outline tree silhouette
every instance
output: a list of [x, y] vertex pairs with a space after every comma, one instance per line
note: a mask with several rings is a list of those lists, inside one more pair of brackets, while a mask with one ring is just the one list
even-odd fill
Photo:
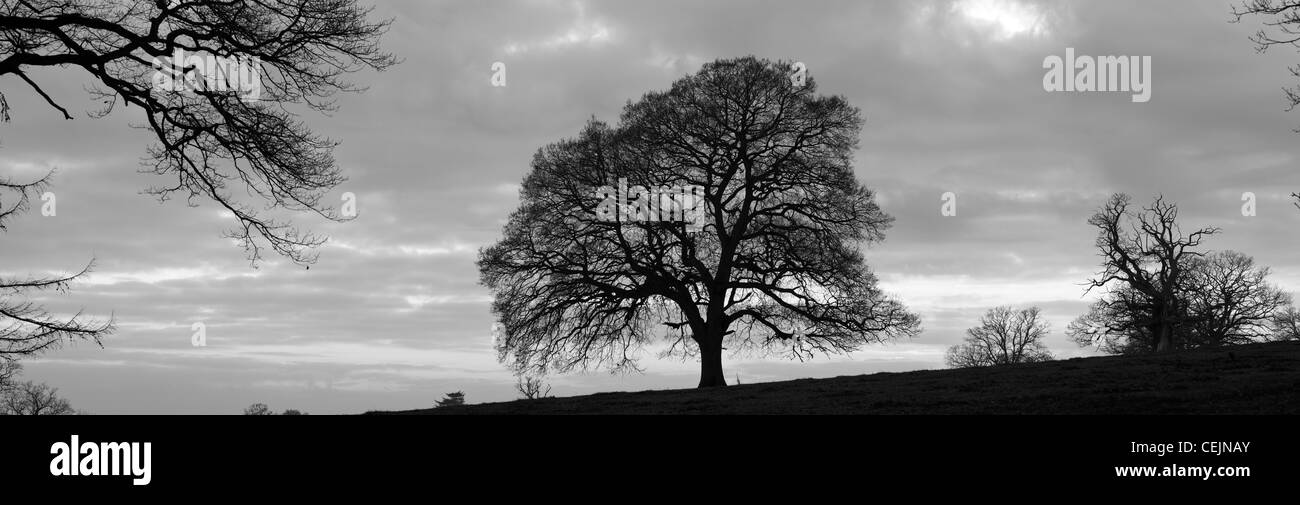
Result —
[[947, 364], [954, 368], [980, 367], [1019, 363], [1029, 363], [1052, 360], [1052, 355], [1041, 342], [1049, 332], [1048, 323], [1042, 319], [1038, 307], [1016, 310], [1010, 307], [996, 307], [991, 309], [982, 317], [978, 326], [967, 330], [967, 336], [963, 343], [949, 348], [945, 357]]
[[274, 413], [265, 403], [255, 403], [244, 409], [243, 415], [262, 416], [274, 415]]
[[1100, 231], [1096, 243], [1103, 259], [1103, 271], [1087, 283], [1088, 290], [1106, 290], [1087, 312], [1069, 325], [1066, 333], [1080, 345], [1093, 346], [1110, 353], [1135, 353], [1250, 343], [1271, 339], [1286, 327], [1283, 311], [1292, 305], [1291, 296], [1268, 282], [1269, 268], [1256, 265], [1253, 258], [1235, 251], [1196, 252], [1204, 237], [1218, 232], [1218, 228], [1202, 228], [1185, 235], [1177, 223], [1177, 206], [1160, 198], [1139, 212], [1128, 209], [1129, 196], [1116, 195], [1088, 221]]
[[1195, 250], [1205, 237], [1219, 232], [1218, 228], [1201, 228], [1185, 235], [1177, 223], [1178, 207], [1159, 197], [1149, 206], [1137, 211], [1129, 209], [1130, 196], [1116, 193], [1087, 223], [1098, 229], [1096, 245], [1103, 260], [1101, 272], [1087, 282], [1087, 291], [1104, 290], [1103, 297], [1093, 305], [1088, 313], [1071, 323], [1066, 332], [1079, 343], [1096, 343], [1112, 350], [1130, 349], [1129, 343], [1158, 353], [1178, 348], [1178, 327], [1188, 321], [1188, 302], [1182, 294], [1190, 260], [1204, 254]]
[[[632, 369], [637, 351], [664, 338], [664, 353], [701, 357], [700, 387], [723, 386], [722, 351], [775, 351], [800, 360], [818, 353], [847, 352], [866, 344], [917, 333], [919, 319], [881, 291], [858, 246], [881, 241], [892, 219], [875, 204], [873, 192], [856, 182], [851, 158], [861, 126], [860, 112], [840, 96], [817, 96], [815, 80], [808, 78], [800, 85], [787, 74], [791, 65], [749, 57], [708, 63], [697, 73], [674, 82], [668, 91], [648, 93], [625, 107], [616, 128], [592, 119], [577, 137], [548, 145], [537, 152], [520, 191], [521, 205], [510, 217], [501, 241], [479, 252], [480, 280], [495, 293], [493, 308], [503, 330], [496, 343], [500, 359], [517, 369], [543, 373], [593, 367]], [[616, 186], [628, 193], [613, 196], [607, 188]]]
[[[1273, 340], [1286, 340], [1292, 329], [1300, 328], [1300, 323], [1291, 318], [1296, 314], [1290, 295], [1268, 282], [1269, 269], [1255, 264], [1253, 258], [1235, 251], [1217, 251], [1184, 259], [1184, 277], [1173, 294], [1180, 312], [1173, 330], [1173, 349], [1183, 349], [1236, 345]], [[1096, 303], [1089, 312], [1072, 323], [1067, 333], [1081, 346], [1096, 346], [1103, 352], [1119, 354], [1150, 353], [1152, 329], [1141, 322], [1149, 321], [1149, 304], [1143, 294], [1128, 286], [1110, 291], [1106, 298]]]
[[0, 389], [0, 415], [72, 415], [77, 413], [66, 399], [59, 397], [57, 388], [52, 388], [46, 384], [28, 381], [13, 383]]
[[463, 392], [457, 391], [458, 392], [447, 393], [444, 398], [435, 402], [437, 407], [443, 407], [464, 405], [465, 401], [465, 396]]
[[1277, 341], [1300, 340], [1300, 311], [1292, 304], [1281, 309], [1275, 313], [1272, 322], [1273, 328], [1273, 332], [1268, 338], [1268, 340]]
[[1189, 274], [1184, 292], [1188, 298], [1189, 323], [1186, 329], [1186, 347], [1207, 347], [1244, 344], [1266, 340], [1274, 333], [1278, 312], [1291, 305], [1291, 296], [1268, 282], [1269, 268], [1256, 265], [1253, 258], [1235, 251], [1212, 252], [1191, 260], [1188, 270]]
[[[67, 292], [73, 282], [87, 274], [93, 265], [93, 260], [76, 273], [16, 278], [0, 276], [0, 362], [8, 362], [23, 356], [37, 354], [74, 341], [88, 341], [100, 345], [101, 339], [114, 331], [113, 321], [97, 321], [87, 319], [79, 312], [69, 317], [58, 317], [28, 299], [31, 294], [44, 291]], [[0, 176], [0, 233], [6, 232], [10, 220], [29, 209], [32, 196], [40, 194], [47, 187], [50, 178], [48, 174], [40, 180], [22, 183]]]
[[523, 399], [534, 399], [550, 397], [551, 386], [546, 384], [541, 377], [529, 377], [521, 375], [517, 377], [516, 387], [516, 391], [519, 392]]
[[[91, 115], [105, 116], [118, 105], [139, 107], [156, 143], [149, 149], [150, 171], [173, 181], [148, 190], [163, 201], [178, 194], [190, 201], [207, 198], [235, 216], [237, 223], [228, 233], [242, 244], [251, 261], [257, 262], [264, 244], [298, 264], [310, 264], [324, 239], [261, 212], [254, 207], [312, 212], [333, 220], [344, 219], [321, 201], [324, 194], [344, 181], [331, 153], [337, 142], [317, 136], [296, 119], [295, 108], [331, 112], [335, 93], [360, 89], [343, 80], [343, 75], [365, 68], [384, 69], [396, 61], [376, 45], [389, 23], [367, 21], [368, 10], [353, 0], [162, 0], [127, 2], [104, 0], [0, 0], [0, 75], [19, 78], [66, 119], [74, 117], [29, 74], [32, 69], [52, 67], [82, 69], [98, 83], [89, 92], [105, 106]], [[247, 63], [247, 85], [258, 92], [254, 99], [230, 86], [233, 77], [206, 60]], [[0, 95], [0, 119], [10, 119], [12, 104]], [[177, 54], [205, 57], [209, 59], [170, 61]], [[239, 200], [240, 192], [252, 196], [253, 203]]]

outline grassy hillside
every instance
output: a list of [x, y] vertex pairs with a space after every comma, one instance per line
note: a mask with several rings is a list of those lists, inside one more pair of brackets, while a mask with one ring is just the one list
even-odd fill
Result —
[[528, 400], [384, 413], [393, 414], [1295, 414], [1300, 413], [1300, 341], [1241, 346], [1229, 349], [1188, 351], [1156, 356], [1102, 357], [979, 369], [918, 371], [740, 385], [714, 390], [681, 389]]

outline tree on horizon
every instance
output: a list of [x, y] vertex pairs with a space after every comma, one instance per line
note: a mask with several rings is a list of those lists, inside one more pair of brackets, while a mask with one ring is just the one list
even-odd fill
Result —
[[1178, 222], [1178, 206], [1159, 197], [1142, 209], [1131, 209], [1129, 195], [1115, 194], [1089, 221], [1099, 232], [1095, 243], [1102, 260], [1102, 270], [1086, 283], [1087, 290], [1101, 292], [1101, 297], [1082, 315], [1069, 324], [1066, 334], [1080, 346], [1094, 346], [1106, 353], [1127, 354], [1234, 345], [1285, 338], [1288, 309], [1292, 308], [1292, 297], [1268, 281], [1269, 268], [1257, 265], [1252, 257], [1236, 251], [1200, 251], [1204, 239], [1221, 231], [1217, 228], [1200, 228], [1185, 234]]
[[1179, 348], [1180, 327], [1190, 322], [1187, 298], [1182, 294], [1189, 274], [1189, 261], [1206, 254], [1198, 249], [1204, 239], [1220, 232], [1218, 228], [1199, 228], [1185, 234], [1178, 222], [1178, 206], [1157, 196], [1152, 204], [1138, 209], [1131, 208], [1131, 196], [1117, 192], [1087, 222], [1097, 230], [1095, 245], [1102, 260], [1100, 271], [1086, 282], [1087, 292], [1099, 291], [1102, 296], [1090, 307], [1089, 312], [1072, 322], [1066, 331], [1079, 345], [1127, 346], [1159, 353]]
[[[700, 71], [626, 105], [615, 127], [592, 118], [576, 137], [547, 145], [536, 153], [520, 192], [520, 206], [510, 217], [500, 241], [479, 251], [480, 281], [494, 293], [493, 312], [503, 329], [495, 344], [500, 360], [518, 371], [542, 374], [592, 368], [632, 370], [640, 350], [662, 344], [662, 354], [700, 358], [700, 387], [726, 386], [722, 353], [769, 352], [801, 360], [817, 355], [850, 352], [866, 344], [916, 335], [920, 319], [880, 290], [860, 247], [881, 242], [893, 219], [878, 207], [874, 193], [856, 180], [852, 159], [862, 124], [861, 113], [841, 96], [819, 96], [812, 76], [791, 76], [792, 63], [747, 57], [709, 62]], [[612, 195], [605, 189], [615, 187], [632, 194]]]
[[442, 400], [436, 400], [435, 405], [437, 407], [444, 407], [464, 405], [465, 403], [465, 394], [461, 391], [455, 391], [457, 392], [447, 393]]
[[1042, 317], [1038, 306], [1018, 310], [1004, 305], [988, 310], [976, 326], [966, 330], [967, 336], [962, 343], [949, 348], [945, 356], [945, 361], [951, 368], [965, 368], [1048, 361], [1053, 359], [1052, 355], [1042, 342], [1049, 332], [1049, 325]]

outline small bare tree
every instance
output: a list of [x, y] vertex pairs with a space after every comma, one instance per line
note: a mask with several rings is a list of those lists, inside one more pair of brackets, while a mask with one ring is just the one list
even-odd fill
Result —
[[46, 384], [27, 381], [14, 384], [0, 392], [0, 414], [9, 415], [73, 415], [77, 413], [66, 399], [60, 398], [57, 394], [57, 388], [52, 388]]
[[517, 378], [516, 389], [521, 395], [523, 399], [536, 399], [550, 396], [551, 386], [547, 384], [539, 377], [532, 377], [521, 375]]
[[1040, 309], [1035, 307], [1019, 310], [1004, 306], [991, 309], [981, 318], [979, 326], [967, 330], [967, 337], [963, 343], [949, 348], [945, 358], [949, 367], [958, 368], [990, 366], [1006, 364], [1038, 362], [1052, 360], [1052, 355], [1041, 342], [1049, 332], [1049, 324], [1041, 318]]
[[1273, 331], [1267, 340], [1277, 341], [1300, 340], [1300, 311], [1293, 305], [1289, 305], [1275, 313], [1272, 321]]

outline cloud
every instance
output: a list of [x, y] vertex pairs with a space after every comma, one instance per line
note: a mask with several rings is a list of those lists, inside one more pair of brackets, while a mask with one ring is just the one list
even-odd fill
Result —
[[1049, 32], [1049, 20], [1041, 4], [1032, 3], [1018, 0], [957, 0], [951, 4], [951, 11], [973, 25], [982, 28], [988, 29], [992, 36], [999, 39], [1011, 39], [1021, 35], [1034, 36], [1043, 36]]
[[613, 30], [606, 22], [600, 19], [588, 19], [587, 9], [584, 3], [576, 0], [568, 3], [572, 10], [573, 18], [571, 22], [558, 31], [536, 39], [521, 42], [511, 41], [505, 44], [504, 51], [506, 55], [515, 56], [534, 51], [555, 51], [582, 46], [593, 47], [610, 43], [613, 36]]

